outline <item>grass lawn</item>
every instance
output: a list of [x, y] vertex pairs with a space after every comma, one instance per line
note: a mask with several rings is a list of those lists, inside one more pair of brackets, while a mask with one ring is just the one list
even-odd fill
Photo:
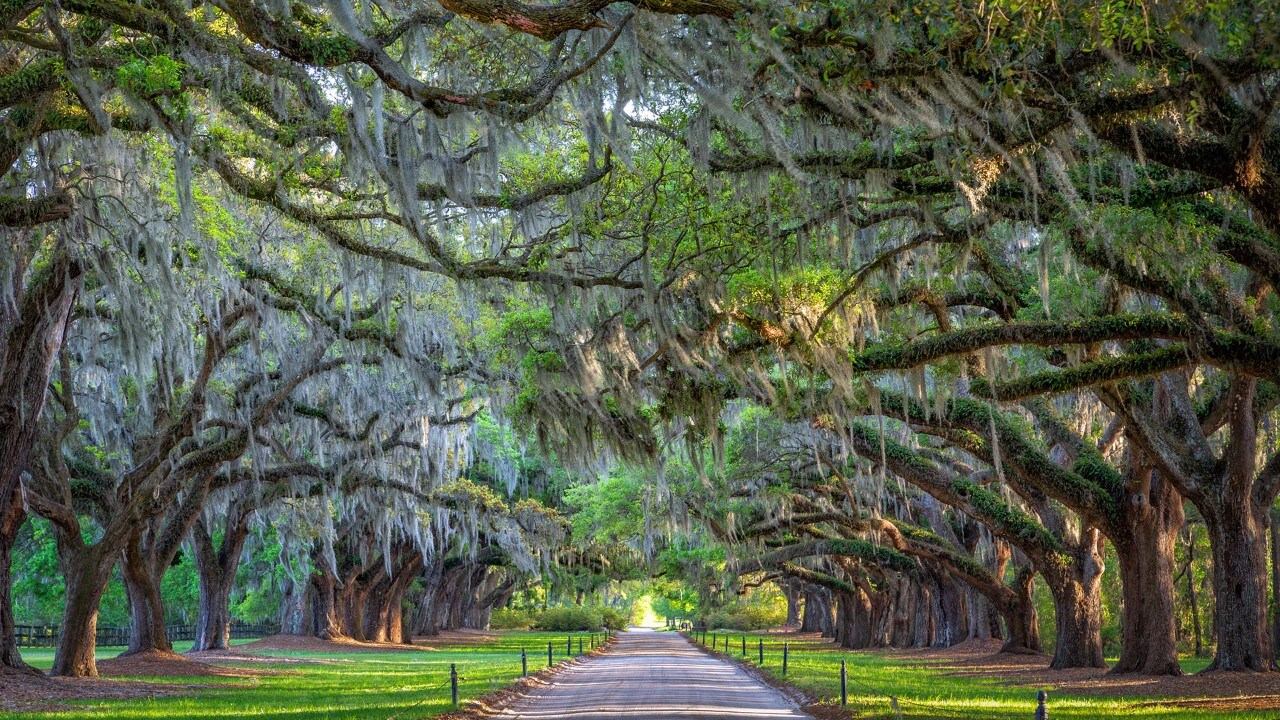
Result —
[[[1030, 720], [1034, 714], [1036, 688], [1011, 685], [995, 680], [956, 675], [945, 667], [923, 665], [878, 651], [849, 651], [820, 640], [789, 638], [790, 647], [787, 680], [821, 698], [839, 702], [839, 662], [847, 661], [849, 708], [858, 719], [897, 718], [888, 696], [897, 697], [902, 717], [908, 720], [1024, 718]], [[1277, 720], [1280, 711], [1216, 711], [1209, 707], [1181, 708], [1150, 704], [1152, 697], [1092, 697], [1059, 693], [1048, 683], [1042, 688], [1050, 692], [1049, 713], [1054, 720], [1138, 718], [1153, 720], [1229, 719], [1234, 720]], [[747, 661], [757, 665], [759, 638], [765, 640], [765, 672], [780, 678], [783, 637], [747, 634]], [[741, 659], [741, 634], [730, 635], [729, 654]], [[1205, 659], [1184, 660], [1183, 667], [1189, 673], [1202, 669], [1209, 661]], [[717, 633], [722, 653], [724, 633]]]
[[[552, 642], [555, 662], [565, 659], [565, 633], [521, 632], [478, 638], [465, 644], [440, 643], [438, 651], [358, 651], [325, 653], [269, 651], [271, 655], [327, 661], [322, 663], [254, 663], [245, 667], [287, 670], [288, 674], [247, 678], [147, 678], [155, 681], [205, 685], [184, 696], [137, 700], [104, 700], [68, 702], [77, 709], [58, 712], [9, 714], [0, 717], [69, 720], [105, 718], [121, 720], [205, 718], [227, 720], [238, 718], [286, 720], [356, 719], [405, 720], [433, 716], [452, 710], [449, 683], [450, 663], [458, 664], [460, 699], [474, 698], [502, 688], [521, 676], [520, 650], [527, 647], [530, 673], [546, 667], [547, 641]], [[28, 649], [23, 657], [34, 666], [50, 667], [52, 650]], [[116, 656], [121, 648], [102, 648], [97, 652], [100, 660]], [[584, 635], [584, 650], [589, 650], [590, 642]]]

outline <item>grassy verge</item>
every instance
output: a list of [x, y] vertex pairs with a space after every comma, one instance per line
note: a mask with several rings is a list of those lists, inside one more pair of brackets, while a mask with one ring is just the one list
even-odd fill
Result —
[[[151, 681], [201, 685], [181, 696], [136, 700], [105, 700], [70, 702], [74, 709], [57, 712], [10, 714], [10, 718], [72, 720], [110, 718], [114, 720], [199, 719], [323, 720], [352, 719], [386, 720], [431, 717], [453, 710], [449, 684], [451, 663], [458, 665], [460, 700], [465, 701], [506, 687], [521, 677], [520, 650], [527, 649], [530, 673], [547, 667], [547, 644], [552, 644], [554, 662], [566, 659], [566, 633], [521, 632], [478, 637], [463, 644], [433, 643], [434, 650], [325, 652], [263, 652], [275, 656], [317, 660], [313, 663], [254, 663], [245, 667], [285, 670], [283, 674], [249, 678], [146, 678]], [[48, 667], [53, 657], [50, 651], [29, 650], [23, 657], [36, 666]], [[98, 656], [104, 659], [119, 654], [119, 648], [101, 648]], [[590, 651], [589, 636], [584, 636], [584, 651]], [[572, 654], [577, 655], [576, 634]]]
[[[718, 652], [760, 670], [775, 680], [783, 680], [782, 663], [783, 642], [790, 643], [786, 681], [823, 703], [840, 703], [839, 665], [843, 659], [847, 665], [849, 715], [860, 719], [901, 717], [905, 720], [1033, 718], [1037, 689], [1050, 691], [1049, 711], [1053, 720], [1085, 720], [1140, 717], [1152, 720], [1277, 720], [1277, 710], [1213, 710], [1211, 702], [1206, 706], [1181, 708], [1153, 703], [1160, 698], [1140, 695], [1105, 697], [1059, 693], [1051, 683], [1036, 689], [1001, 681], [958, 674], [948, 667], [916, 662], [884, 652], [843, 650], [824, 640], [746, 633], [746, 655], [742, 654], [742, 633], [730, 633], [727, 653], [724, 644], [725, 633], [715, 633]], [[1203, 668], [1207, 661], [1199, 659], [1184, 662], [1184, 669], [1190, 673]], [[764, 664], [759, 663], [759, 641], [764, 640]], [[897, 699], [898, 711], [894, 711], [892, 697]], [[708, 647], [713, 635], [707, 634]]]

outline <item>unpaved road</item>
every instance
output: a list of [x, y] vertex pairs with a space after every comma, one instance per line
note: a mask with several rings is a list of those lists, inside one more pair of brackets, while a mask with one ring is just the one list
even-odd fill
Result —
[[617, 718], [644, 718], [648, 720], [741, 720], [745, 718], [812, 720], [779, 692], [755, 680], [732, 664], [705, 655], [676, 633], [638, 629], [619, 634], [611, 649], [557, 676], [554, 683], [538, 689], [509, 708], [500, 718], [512, 720], [613, 720]]

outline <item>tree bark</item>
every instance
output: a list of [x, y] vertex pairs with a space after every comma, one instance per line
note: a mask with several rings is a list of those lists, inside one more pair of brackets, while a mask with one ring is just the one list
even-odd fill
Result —
[[1013, 583], [1012, 592], [997, 608], [1004, 623], [1006, 632], [1006, 640], [1000, 651], [1021, 654], [1039, 654], [1043, 652], [1043, 645], [1039, 631], [1038, 617], [1033, 598], [1034, 570], [1024, 567], [1019, 572]]
[[1123, 648], [1112, 673], [1138, 673], [1148, 675], [1182, 675], [1178, 660], [1174, 578], [1176, 541], [1184, 521], [1183, 497], [1157, 472], [1144, 468], [1145, 481], [1130, 496], [1130, 504], [1122, 515], [1123, 533], [1114, 533], [1111, 539], [1116, 548], [1122, 587], [1123, 607], [1122, 620]]
[[316, 637], [328, 640], [343, 639], [342, 624], [337, 603], [337, 578], [326, 569], [316, 568], [311, 576], [310, 581], [314, 593], [311, 605], [310, 633]]
[[787, 603], [787, 612], [785, 625], [789, 628], [800, 628], [802, 621], [801, 613], [802, 611], [802, 594], [793, 582], [786, 582], [781, 584], [781, 588], [786, 599]]
[[[0, 669], [11, 669], [26, 673], [32, 671], [21, 659], [16, 643], [11, 596], [11, 545], [25, 516], [20, 495], [21, 472], [28, 459], [38, 431], [38, 422], [43, 410], [54, 361], [63, 342], [74, 299], [80, 285], [81, 267], [61, 252], [49, 265], [31, 278], [30, 287], [15, 304], [0, 302], [0, 440], [0, 522], [0, 634]], [[21, 289], [26, 269], [26, 262], [15, 262], [10, 285]]]
[[[66, 590], [66, 598], [51, 676], [98, 677], [95, 659], [96, 631], [99, 605], [107, 586], [114, 561], [104, 560], [101, 546], [95, 545], [76, 550], [60, 547], [59, 552]], [[61, 538], [58, 545], [65, 544]]]
[[130, 632], [128, 649], [122, 654], [127, 655], [155, 652], [173, 653], [172, 646], [167, 636], [159, 584], [152, 571], [152, 560], [144, 550], [142, 540], [143, 531], [139, 529], [131, 535], [124, 551], [122, 565], [122, 573], [130, 614]]
[[15, 627], [16, 623], [13, 611], [11, 593], [12, 582], [11, 573], [13, 544], [25, 519], [25, 513], [20, 502], [14, 501], [5, 506], [0, 504], [0, 554], [0, 675], [7, 671], [38, 675], [39, 671], [24, 662], [21, 657], [16, 640]]
[[199, 597], [193, 651], [229, 649], [231, 616], [229, 605], [233, 583], [248, 534], [248, 523], [251, 513], [234, 503], [227, 509], [222, 544], [215, 550], [212, 534], [202, 520], [198, 520], [192, 530], [192, 542], [199, 581]]
[[1214, 630], [1217, 642], [1216, 658], [1206, 670], [1241, 671], [1269, 671], [1272, 665], [1272, 652], [1267, 611], [1267, 552], [1266, 533], [1269, 522], [1269, 511], [1246, 501], [1238, 503], [1224, 502], [1213, 512], [1205, 513], [1201, 508], [1209, 534], [1212, 556], [1214, 601]]
[[1101, 535], [1094, 529], [1087, 529], [1078, 547], [1074, 549], [1072, 561], [1067, 567], [1047, 567], [1041, 569], [1054, 599], [1057, 640], [1051, 667], [1057, 669], [1083, 667], [1106, 668], [1101, 638], [1102, 615], [1101, 586], [1103, 543]]

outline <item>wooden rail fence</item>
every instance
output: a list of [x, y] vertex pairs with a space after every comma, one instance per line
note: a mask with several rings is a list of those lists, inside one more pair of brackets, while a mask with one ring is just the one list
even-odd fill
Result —
[[[60, 626], [39, 625], [18, 625], [14, 628], [18, 647], [56, 647]], [[105, 647], [123, 647], [129, 645], [130, 631], [129, 627], [97, 627], [95, 645]], [[280, 628], [270, 625], [262, 625], [232, 624], [230, 634], [233, 639], [262, 637], [277, 633]], [[194, 641], [195, 625], [171, 625], [166, 627], [169, 641]]]

